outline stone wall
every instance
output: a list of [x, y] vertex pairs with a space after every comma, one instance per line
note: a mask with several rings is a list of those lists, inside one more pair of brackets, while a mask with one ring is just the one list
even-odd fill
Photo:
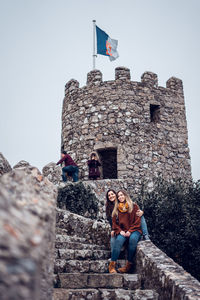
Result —
[[122, 67], [116, 69], [115, 80], [109, 81], [102, 81], [102, 75], [100, 71], [95, 70], [88, 73], [87, 82], [86, 86], [79, 88], [79, 83], [73, 79], [68, 82], [65, 87], [65, 97], [63, 102], [62, 121], [62, 149], [66, 150], [75, 160], [80, 168], [80, 177], [87, 180], [88, 174], [87, 159], [92, 150], [98, 151], [109, 149], [116, 149], [117, 155], [117, 173], [118, 179], [126, 179], [129, 185], [137, 192], [143, 180], [147, 181], [152, 188], [152, 178], [161, 174], [167, 180], [172, 178], [181, 177], [191, 178], [191, 172], [184, 98], [182, 80], [172, 77], [167, 82], [166, 88], [158, 86], [158, 82], [157, 75], [151, 72], [145, 72], [141, 78], [141, 82], [131, 81], [129, 69]]
[[151, 288], [157, 291], [159, 295], [159, 300], [182, 300], [180, 299], [189, 300], [195, 300], [200, 299], [200, 282], [198, 281], [177, 264], [163, 252], [159, 249], [152, 243], [149, 241], [144, 241], [139, 243], [137, 247], [136, 262], [136, 270], [142, 277], [143, 285], [145, 289]]
[[35, 300], [52, 299], [53, 288], [52, 286], [53, 278], [54, 247], [55, 237], [55, 207], [57, 192], [56, 188], [45, 178], [41, 174], [36, 168], [30, 167], [20, 169], [16, 169], [2, 176], [0, 180], [0, 248], [0, 295], [1, 300]]
[[0, 153], [0, 176], [1, 176], [6, 173], [12, 170], [12, 169], [9, 163], [3, 155], [4, 154]]
[[60, 234], [65, 234], [68, 236], [75, 237], [80, 238], [78, 237], [84, 238], [87, 242], [88, 244], [105, 245], [109, 247], [110, 241], [110, 226], [107, 222], [103, 221], [91, 220], [93, 219], [83, 217], [79, 215], [70, 212], [66, 210], [64, 210], [57, 208], [56, 211], [57, 229], [57, 233]]

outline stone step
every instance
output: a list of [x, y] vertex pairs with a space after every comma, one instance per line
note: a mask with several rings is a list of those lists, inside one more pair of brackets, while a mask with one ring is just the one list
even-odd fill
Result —
[[55, 249], [55, 259], [60, 258], [58, 259], [73, 260], [84, 260], [89, 259], [94, 260], [109, 259], [110, 257], [110, 251], [106, 250], [91, 250], [86, 249], [82, 250], [66, 249]]
[[103, 300], [125, 300], [123, 299], [130, 300], [158, 300], [158, 295], [155, 291], [149, 290], [141, 290], [137, 289], [133, 291], [132, 290], [120, 289], [68, 289], [56, 288], [58, 289], [54, 289], [54, 300], [78, 300], [82, 299]]
[[80, 243], [87, 244], [87, 240], [84, 238], [77, 236], [70, 236], [66, 234], [68, 233], [61, 231], [61, 233], [57, 233], [56, 236], [56, 242], [66, 242], [73, 243], [75, 242]]
[[132, 290], [139, 289], [141, 286], [141, 280], [140, 275], [136, 274], [112, 274], [106, 273], [108, 274], [102, 273], [104, 274], [96, 273], [61, 273], [57, 275], [59, 283], [58, 286], [62, 288], [69, 289], [76, 289], [99, 288], [107, 288], [111, 289], [120, 288], [130, 289]]
[[56, 241], [55, 244], [55, 248], [58, 249], [64, 248], [64, 249], [68, 248], [66, 249], [73, 249], [82, 250], [87, 249], [94, 250], [98, 249], [99, 250], [106, 250], [107, 248], [106, 246], [102, 245], [103, 246], [93, 244], [89, 244], [77, 242], [72, 242], [66, 241], [60, 242], [62, 241]]
[[[98, 273], [108, 273], [108, 269], [109, 261], [107, 260], [94, 260], [96, 261], [88, 260], [68, 260], [68, 261], [64, 259], [56, 259], [54, 263], [54, 273], [79, 273], [77, 272], [84, 273], [96, 273], [98, 269]], [[118, 268], [124, 266], [126, 262], [125, 260], [118, 260], [117, 263], [116, 268]]]

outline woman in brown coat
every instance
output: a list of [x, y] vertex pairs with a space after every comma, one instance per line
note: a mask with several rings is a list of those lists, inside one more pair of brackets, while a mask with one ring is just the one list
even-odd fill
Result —
[[117, 269], [121, 273], [126, 273], [130, 271], [132, 267], [133, 263], [133, 258], [136, 251], [137, 244], [140, 238], [142, 233], [141, 228], [141, 217], [137, 216], [137, 212], [139, 208], [137, 204], [133, 203], [126, 191], [121, 190], [117, 192], [117, 200], [115, 201], [115, 205], [112, 214], [112, 230], [114, 230], [116, 237], [112, 250], [111, 257], [111, 261], [109, 265], [109, 273], [115, 273], [117, 272], [115, 268], [116, 262], [119, 256], [121, 249], [123, 245], [127, 239], [129, 240], [128, 247], [128, 261], [125, 267]]

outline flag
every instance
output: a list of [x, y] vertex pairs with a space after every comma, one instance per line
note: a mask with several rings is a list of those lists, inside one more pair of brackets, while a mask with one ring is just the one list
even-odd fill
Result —
[[118, 58], [119, 56], [118, 52], [117, 51], [118, 41], [110, 38], [106, 33], [97, 26], [96, 27], [97, 45], [97, 54], [99, 54], [109, 56], [110, 61], [112, 61]]

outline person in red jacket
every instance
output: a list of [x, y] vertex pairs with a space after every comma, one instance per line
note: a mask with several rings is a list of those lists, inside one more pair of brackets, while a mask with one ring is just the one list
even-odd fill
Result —
[[125, 267], [117, 269], [119, 273], [127, 273], [132, 269], [133, 263], [133, 258], [136, 251], [137, 244], [140, 238], [142, 233], [141, 226], [141, 218], [137, 215], [137, 211], [140, 209], [136, 203], [133, 203], [126, 191], [121, 190], [117, 192], [117, 198], [115, 201], [115, 205], [112, 214], [112, 230], [114, 230], [116, 237], [112, 250], [111, 255], [111, 261], [109, 265], [109, 273], [115, 273], [117, 272], [115, 268], [116, 262], [120, 254], [121, 249], [126, 240], [128, 239], [128, 261]]
[[78, 180], [79, 169], [77, 165], [73, 160], [70, 155], [67, 154], [66, 151], [62, 151], [61, 153], [61, 157], [63, 157], [57, 162], [57, 166], [59, 164], [65, 163], [65, 165], [62, 169], [62, 178], [64, 182], [67, 182], [67, 178], [66, 173], [70, 176], [72, 176], [74, 182], [77, 182]]

